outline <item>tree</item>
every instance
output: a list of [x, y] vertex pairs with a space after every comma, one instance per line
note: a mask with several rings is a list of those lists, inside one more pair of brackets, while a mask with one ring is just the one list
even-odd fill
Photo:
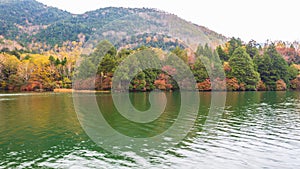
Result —
[[21, 64], [19, 65], [18, 72], [19, 78], [21, 78], [25, 83], [29, 81], [30, 78], [33, 71], [33, 64], [28, 60], [22, 60]]
[[49, 57], [42, 55], [35, 55], [34, 57], [33, 55], [31, 60], [32, 66], [32, 70], [29, 81], [32, 82], [37, 82], [41, 83], [44, 89], [51, 90], [54, 88], [55, 88], [55, 83], [59, 76], [57, 71], [52, 69], [51, 70]]
[[83, 60], [78, 68], [76, 76], [78, 80], [79, 79], [83, 80], [88, 78], [93, 77], [96, 75], [96, 71], [97, 69], [90, 59], [86, 58], [88, 59]]
[[[50, 55], [48, 60], [49, 60], [51, 64], [54, 64], [55, 62], [55, 58], [51, 55]], [[27, 54], [26, 58], [27, 56], [29, 57], [31, 56], [29, 56]]]
[[[208, 44], [207, 43], [204, 47], [200, 45], [198, 47], [196, 53], [196, 57], [199, 58], [204, 65], [206, 69], [206, 71], [210, 77], [215, 79], [219, 77], [221, 78], [225, 76], [224, 73], [223, 66], [219, 57], [218, 53], [214, 50], [208, 46]], [[204, 73], [203, 75], [205, 75]]]
[[257, 69], [260, 74], [262, 80], [266, 85], [269, 90], [276, 90], [276, 82], [281, 79], [288, 85], [289, 85], [289, 81], [290, 77], [288, 70], [288, 65], [287, 63], [281, 55], [277, 52], [274, 44], [271, 44], [266, 48], [262, 57], [257, 55], [254, 59], [255, 64], [257, 65]]
[[105, 74], [109, 73], [113, 73], [117, 65], [117, 60], [116, 62], [115, 56], [111, 56], [110, 54], [106, 54], [102, 60], [101, 61], [98, 68], [98, 73], [103, 72]]
[[55, 65], [57, 66], [62, 63], [61, 62], [58, 57], [55, 61]]
[[228, 52], [229, 56], [232, 56], [235, 50], [236, 49], [242, 46], [242, 42], [240, 38], [238, 38], [232, 37], [228, 42], [227, 47], [228, 45]]
[[252, 40], [247, 43], [249, 44], [246, 44], [246, 50], [248, 54], [249, 54], [252, 59], [255, 58], [253, 57], [259, 54], [257, 46], [258, 46], [258, 45], [255, 40]]
[[19, 67], [20, 62], [15, 56], [7, 54], [3, 54], [5, 55], [2, 55], [3, 59], [1, 71], [2, 77], [4, 81], [8, 80], [10, 76], [16, 74], [18, 70], [18, 65]]
[[276, 82], [278, 79], [275, 74], [271, 66], [271, 59], [269, 55], [263, 54], [265, 55], [261, 56], [258, 55], [254, 57], [254, 62], [260, 75], [262, 82], [265, 83], [267, 89], [270, 90], [275, 90], [276, 88]]
[[171, 52], [180, 58], [184, 61], [184, 63], [188, 64], [188, 56], [186, 51], [177, 46], [174, 50], [171, 51]]
[[296, 78], [299, 73], [298, 69], [294, 66], [296, 65], [292, 65], [288, 67], [288, 70], [289, 80], [292, 80]]
[[65, 66], [67, 62], [67, 58], [65, 56], [64, 58], [61, 62], [61, 65], [64, 66]]
[[274, 44], [271, 44], [267, 49], [265, 53], [266, 55], [270, 56], [271, 60], [271, 64], [272, 72], [274, 72], [274, 76], [276, 76], [276, 81], [281, 79], [285, 81], [285, 83], [289, 84], [288, 69], [288, 65], [286, 61], [284, 59], [277, 51]]
[[206, 70], [206, 68], [199, 57], [198, 57], [195, 62], [193, 66], [193, 67], [192, 71], [194, 75], [197, 82], [202, 82], [209, 78], [208, 74]]
[[220, 58], [220, 60], [224, 62], [224, 61], [228, 61], [229, 59], [229, 57], [227, 53], [225, 53], [225, 52], [220, 45], [216, 48], [216, 50]]
[[245, 48], [243, 47], [238, 47], [234, 52], [230, 59], [229, 60], [229, 64], [232, 70], [231, 71], [231, 75], [236, 78], [239, 82], [239, 83], [243, 83], [246, 85], [245, 88], [247, 90], [255, 90], [256, 88], [256, 86], [259, 80], [259, 75], [257, 71], [255, 71], [254, 66], [253, 60], [251, 58], [247, 53]]

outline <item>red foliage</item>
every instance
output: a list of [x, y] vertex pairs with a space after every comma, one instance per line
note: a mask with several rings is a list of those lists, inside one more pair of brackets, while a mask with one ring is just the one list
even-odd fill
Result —
[[266, 91], [267, 89], [267, 88], [264, 82], [263, 81], [259, 81], [257, 85], [257, 90], [260, 91]]
[[226, 86], [226, 79], [223, 80], [219, 78], [217, 78], [213, 80], [212, 83], [212, 90], [219, 91], [225, 91], [227, 87]]
[[210, 79], [206, 79], [206, 80], [200, 83], [197, 83], [197, 89], [200, 91], [212, 91], [210, 90], [219, 91], [225, 91], [226, 89], [226, 81], [219, 78], [214, 79], [211, 83], [211, 80]]
[[298, 76], [298, 77], [291, 81], [291, 88], [295, 90], [300, 90], [300, 76]]
[[280, 44], [282, 43], [278, 43], [276, 47], [277, 52], [281, 55], [282, 55], [285, 60], [289, 62], [297, 60], [297, 56], [299, 55], [299, 51], [295, 51], [297, 50], [294, 48], [288, 47], [285, 45]]
[[286, 61], [288, 61], [290, 57], [291, 58], [292, 58], [296, 56], [296, 52], [294, 48], [288, 48], [284, 47], [286, 48], [276, 48], [276, 49], [278, 52], [279, 53], [284, 57]]
[[244, 83], [240, 83], [240, 87], [239, 90], [242, 91], [246, 91], [246, 85]]
[[277, 81], [276, 84], [276, 90], [279, 91], [285, 91], [287, 88], [286, 83], [282, 80], [281, 79]]
[[37, 89], [43, 89], [43, 87], [41, 83], [36, 81], [32, 81], [34, 82], [31, 82], [25, 85], [21, 86], [21, 91], [33, 91]]
[[206, 79], [204, 82], [198, 83], [197, 84], [197, 89], [200, 91], [211, 91], [211, 84], [210, 79]]
[[162, 70], [170, 75], [171, 75], [171, 76], [176, 74], [176, 69], [169, 65], [167, 65], [163, 67]]
[[154, 84], [156, 87], [157, 88], [161, 90], [169, 90], [173, 89], [173, 86], [171, 84], [170, 85], [168, 81], [170, 77], [168, 75], [161, 73], [163, 74], [160, 74], [158, 79], [156, 80], [155, 80]]
[[227, 78], [226, 80], [227, 90], [230, 91], [238, 91], [240, 87], [237, 79], [235, 78], [230, 78], [232, 79]]

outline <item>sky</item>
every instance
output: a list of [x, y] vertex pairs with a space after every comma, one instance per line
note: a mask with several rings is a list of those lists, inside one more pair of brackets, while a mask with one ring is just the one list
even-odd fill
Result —
[[262, 43], [267, 40], [300, 41], [300, 1], [296, 0], [231, 0], [37, 0], [49, 6], [56, 7], [70, 12], [74, 14], [81, 14], [87, 11], [105, 7], [139, 7], [154, 8], [174, 14], [186, 20], [206, 27], [228, 37], [240, 37], [243, 41], [247, 42], [252, 39]]

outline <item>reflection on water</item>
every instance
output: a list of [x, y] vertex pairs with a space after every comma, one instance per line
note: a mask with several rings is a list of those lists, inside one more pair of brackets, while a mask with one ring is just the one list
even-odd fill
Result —
[[[245, 92], [237, 93], [233, 92], [227, 94], [227, 100], [224, 112], [214, 128], [209, 131], [204, 130], [211, 101], [211, 93], [200, 93], [200, 105], [198, 117], [192, 130], [183, 141], [171, 149], [149, 150], [150, 156], [144, 157], [132, 152], [125, 152], [126, 155], [114, 155], [97, 146], [84, 132], [75, 113], [71, 94], [37, 93], [16, 94], [8, 93], [0, 94], [0, 168], [25, 167], [33, 167], [68, 168], [72, 167], [101, 168], [143, 168], [147, 167], [164, 168], [273, 168], [299, 168], [300, 144], [300, 93], [296, 92]], [[144, 133], [161, 133], [173, 124], [178, 114], [180, 98], [178, 93], [167, 93], [168, 103], [166, 110], [158, 120], [148, 124], [142, 124], [132, 123], [116, 112], [110, 94], [97, 94], [97, 100], [105, 118], [113, 128], [126, 135], [142, 137], [149, 136]], [[133, 104], [141, 112], [149, 109], [148, 93], [132, 93], [130, 97]]]
[[[118, 112], [114, 105], [114, 103], [111, 95], [101, 96], [103, 97], [97, 97], [97, 101], [101, 110], [105, 118], [114, 129], [123, 134], [132, 137], [140, 137], [138, 138], [151, 137], [162, 133], [166, 130], [173, 124], [177, 117], [179, 112], [178, 105], [180, 105], [180, 97], [178, 93], [173, 94], [171, 93], [165, 93], [168, 101], [167, 106], [165, 110], [159, 118], [149, 123], [142, 124], [130, 121], [130, 119], [127, 119]], [[137, 109], [141, 111], [145, 111], [149, 109], [151, 105], [150, 104], [147, 98], [149, 97], [149, 93], [129, 93], [129, 97], [133, 106]]]

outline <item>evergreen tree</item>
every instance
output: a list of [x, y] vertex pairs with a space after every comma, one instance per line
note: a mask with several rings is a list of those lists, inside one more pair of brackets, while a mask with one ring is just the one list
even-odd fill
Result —
[[272, 72], [274, 72], [274, 76], [276, 76], [276, 80], [282, 79], [283, 80], [288, 84], [289, 83], [288, 70], [288, 64], [284, 59], [277, 51], [274, 44], [271, 44], [267, 49], [265, 53], [266, 55], [270, 56], [271, 60], [271, 64]]
[[235, 49], [236, 49], [242, 46], [242, 42], [240, 38], [236, 38], [232, 37], [228, 42], [229, 46], [228, 47], [228, 52], [229, 56], [232, 56], [233, 52], [234, 54]]
[[[197, 64], [196, 66], [196, 70], [197, 69], [201, 68], [202, 70], [200, 61], [205, 66], [206, 70], [206, 71], [210, 77], [214, 79], [218, 77], [222, 77], [226, 76], [224, 74], [223, 66], [219, 57], [218, 53], [214, 50], [208, 46], [208, 44], [207, 43], [204, 47], [199, 45], [196, 52], [196, 57], [200, 59]], [[206, 74], [201, 70], [201, 74], [205, 76], [204, 77], [205, 79]], [[200, 75], [195, 75], [198, 76], [202, 76]], [[202, 79], [204, 79], [203, 78], [199, 78]], [[197, 63], [197, 60], [196, 61]]]
[[276, 88], [276, 81], [280, 80], [281, 78], [288, 86], [289, 84], [290, 76], [288, 64], [281, 55], [277, 52], [274, 44], [270, 44], [266, 49], [263, 56], [262, 57], [258, 56], [254, 58], [259, 73], [260, 73], [262, 81], [265, 82], [269, 90], [275, 90]]
[[58, 57], [55, 61], [55, 65], [57, 66], [62, 63], [61, 62]]
[[249, 54], [252, 59], [257, 55], [258, 55], [259, 51], [258, 53], [258, 47], [257, 49], [258, 43], [257, 45], [256, 41], [252, 40], [247, 43], [249, 44], [246, 44], [246, 50], [248, 54]]
[[258, 56], [258, 55], [254, 57], [254, 62], [257, 67], [257, 70], [260, 74], [261, 79], [267, 86], [268, 90], [275, 90], [276, 86], [276, 81], [279, 79], [276, 76], [274, 71], [271, 66], [271, 59], [269, 55], [265, 54], [262, 56]]
[[[55, 58], [51, 55], [50, 55], [48, 60], [49, 60], [51, 64], [54, 64], [55, 62]], [[31, 56], [28, 55], [23, 59], [26, 60], [28, 59], [24, 59], [28, 56], [29, 57]]]
[[202, 82], [209, 78], [208, 74], [206, 70], [206, 68], [202, 62], [200, 58], [197, 58], [194, 64], [192, 71], [194, 75], [197, 82]]
[[180, 58], [184, 61], [184, 63], [188, 64], [188, 56], [186, 51], [177, 46], [174, 50], [171, 51], [171, 52]]
[[227, 55], [224, 50], [223, 50], [221, 46], [218, 46], [216, 49], [217, 52], [220, 58], [220, 60], [224, 62], [224, 61], [228, 61], [229, 59], [228, 53]]
[[247, 53], [244, 47], [240, 47], [236, 49], [233, 54], [229, 60], [229, 63], [232, 69], [231, 73], [233, 77], [234, 77], [241, 83], [245, 84], [246, 90], [255, 90], [256, 88], [256, 86], [259, 80], [259, 75], [257, 71], [255, 71], [253, 60], [251, 58]]

